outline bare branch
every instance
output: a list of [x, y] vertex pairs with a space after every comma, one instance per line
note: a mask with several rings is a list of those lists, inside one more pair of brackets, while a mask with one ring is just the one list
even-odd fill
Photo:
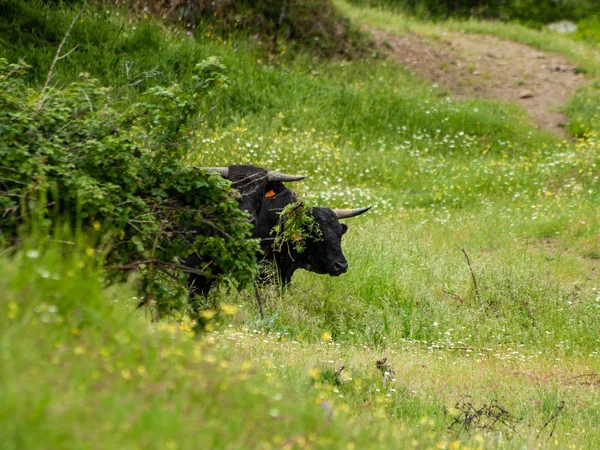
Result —
[[259, 309], [259, 313], [262, 320], [264, 320], [264, 315], [261, 298], [260, 297], [258, 287], [256, 281], [254, 281], [254, 288], [255, 298], [257, 305]]
[[88, 95], [84, 90], [83, 93], [83, 94], [87, 101], [90, 108], [90, 111], [93, 112], [94, 110], [93, 105]]
[[22, 69], [21, 65], [25, 64], [25, 58], [23, 58], [19, 60], [19, 65], [13, 69], [7, 74], [6, 78], [10, 78], [11, 77], [17, 73]]
[[[157, 232], [154, 240], [151, 254], [151, 258], [146, 276], [147, 282], [152, 282], [154, 265], [156, 251], [157, 243], [158, 245], [158, 240], [162, 233], [164, 228], [164, 222], [162, 222], [160, 228]], [[153, 296], [151, 295], [147, 295], [139, 302], [137, 307], [139, 308], [147, 304], [152, 300]]]
[[567, 381], [569, 381], [585, 377], [597, 377], [597, 374], [594, 372], [590, 372], [592, 373], [588, 373], [571, 377], [566, 380]]
[[[45, 82], [40, 93], [40, 99], [39, 99], [36, 112], [39, 113], [42, 108], [44, 100], [44, 95], [47, 89], [53, 75], [54, 70], [57, 62], [61, 58], [60, 54], [64, 45], [66, 42], [75, 24], [85, 10], [86, 4], [84, 5], [76, 16], [71, 23], [60, 44], [58, 48], [54, 59], [52, 63]], [[74, 50], [73, 49], [69, 54]]]
[[[96, 138], [98, 142], [103, 140], [106, 137], [112, 134], [115, 134], [118, 130], [124, 126], [133, 122], [138, 118], [147, 114], [150, 110], [145, 110], [140, 113], [130, 117], [122, 122], [116, 125], [110, 130], [104, 134]], [[76, 148], [74, 144], [70, 149]], [[76, 142], [81, 143], [82, 141]]]
[[67, 57], [72, 53], [79, 48], [79, 45], [77, 45], [67, 53], [64, 55], [57, 58], [57, 61], [63, 59]]
[[115, 38], [112, 47], [111, 45], [111, 50], [113, 50], [115, 46], [117, 41], [121, 34], [125, 26], [125, 23], [123, 23], [120, 28]]
[[476, 278], [472, 267], [470, 261], [469, 257], [465, 249], [463, 248], [461, 249], [465, 256], [472, 278], [472, 280], [474, 287], [475, 294], [478, 300], [481, 302], [481, 298], [478, 287]]
[[0, 195], [8, 197], [12, 197], [26, 199], [35, 200], [35, 198], [24, 195], [15, 194], [8, 192], [0, 191]]
[[561, 401], [552, 415], [541, 428], [536, 438], [536, 441], [540, 437], [544, 429], [551, 423], [553, 424], [549, 435], [548, 438], [552, 437], [553, 434], [557, 423], [559, 414], [560, 414], [565, 407], [565, 402]]
[[[131, 123], [140, 117], [148, 113], [148, 110], [146, 110], [141, 113], [135, 115], [114, 126], [114, 127], [107, 132], [100, 136], [95, 139], [99, 142], [108, 136], [117, 132], [121, 128], [126, 125]], [[87, 137], [83, 137], [83, 138], [79, 140], [69, 147], [69, 150], [74, 150], [76, 147], [87, 139]]]
[[36, 208], [29, 210], [29, 211], [22, 214], [16, 218], [16, 220], [20, 220], [38, 211], [55, 205], [55, 202], [51, 202]]
[[487, 349], [479, 349], [467, 346], [447, 346], [431, 345], [433, 346], [429, 346], [426, 348], [433, 350], [458, 350], [473, 351], [477, 352], [490, 351]]
[[26, 187], [27, 183], [12, 179], [6, 178], [4, 178], [0, 177], [0, 181], [5, 181], [12, 182], [18, 184], [25, 185]]
[[212, 260], [208, 263], [201, 269], [194, 269], [187, 266], [172, 263], [168, 263], [160, 260], [154, 259], [150, 259], [146, 260], [143, 260], [120, 266], [113, 266], [108, 268], [112, 269], [123, 270], [123, 271], [130, 270], [136, 270], [139, 266], [147, 264], [155, 264], [162, 267], [166, 267], [175, 269], [180, 270], [187, 273], [197, 274], [202, 276], [216, 278], [215, 277], [206, 273], [205, 271], [213, 262]]

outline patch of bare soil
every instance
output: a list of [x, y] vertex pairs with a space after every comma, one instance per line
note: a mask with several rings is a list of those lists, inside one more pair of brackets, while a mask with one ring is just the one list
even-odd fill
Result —
[[558, 111], [564, 105], [575, 90], [587, 84], [587, 80], [580, 74], [575, 73], [576, 67], [559, 55], [542, 52], [526, 45], [489, 36], [458, 33], [447, 33], [438, 40], [430, 39], [408, 32], [401, 37], [373, 28], [367, 28], [380, 48], [392, 58], [419, 76], [429, 80], [448, 90], [454, 97], [462, 99], [476, 97], [516, 102], [522, 105], [538, 127], [566, 137], [567, 133], [564, 127], [568, 120], [566, 116]]

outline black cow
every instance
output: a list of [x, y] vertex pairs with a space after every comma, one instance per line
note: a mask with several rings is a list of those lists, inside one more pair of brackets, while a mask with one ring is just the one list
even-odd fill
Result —
[[[306, 239], [305, 248], [302, 252], [297, 252], [294, 245], [283, 245], [281, 249], [274, 249], [272, 231], [281, 221], [280, 213], [287, 205], [298, 202], [297, 195], [282, 183], [303, 180], [303, 176], [288, 175], [269, 171], [258, 167], [246, 165], [233, 165], [226, 168], [204, 168], [217, 172], [232, 182], [232, 186], [240, 193], [239, 208], [249, 213], [249, 222], [254, 225], [253, 237], [260, 239], [263, 261], [271, 262], [275, 266], [279, 280], [285, 286], [289, 284], [296, 269], [303, 269], [317, 273], [338, 276], [347, 271], [348, 263], [342, 252], [341, 245], [341, 237], [347, 230], [347, 226], [338, 220], [356, 216], [368, 211], [370, 207], [360, 209], [336, 210], [320, 207], [314, 207], [305, 212], [313, 217], [320, 231], [321, 236], [318, 240]], [[212, 281], [197, 274], [190, 274], [189, 282], [192, 294], [206, 294], [211, 287]], [[184, 263], [190, 267], [198, 267], [205, 261], [197, 255], [191, 255]]]

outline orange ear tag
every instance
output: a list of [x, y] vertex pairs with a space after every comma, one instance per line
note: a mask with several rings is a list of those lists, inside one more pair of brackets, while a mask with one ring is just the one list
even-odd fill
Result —
[[272, 189], [265, 194], [266, 199], [267, 198], [272, 199], [276, 198], [276, 195], [274, 191]]

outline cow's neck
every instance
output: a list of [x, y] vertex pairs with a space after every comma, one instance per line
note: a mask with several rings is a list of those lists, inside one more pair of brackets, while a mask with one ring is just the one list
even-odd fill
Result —
[[309, 269], [309, 264], [305, 254], [306, 253], [299, 253], [293, 249], [291, 245], [289, 246], [284, 244], [281, 252], [275, 252], [275, 258], [278, 274], [284, 287], [290, 284], [292, 276], [297, 269]]

